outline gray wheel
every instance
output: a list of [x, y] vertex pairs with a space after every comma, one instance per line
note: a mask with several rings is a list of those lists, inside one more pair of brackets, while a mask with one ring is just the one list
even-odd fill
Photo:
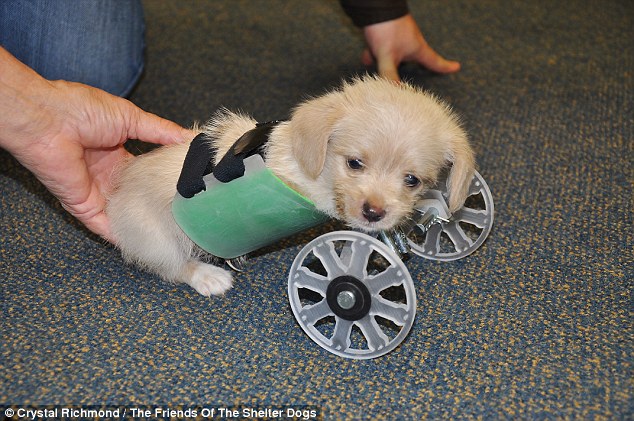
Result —
[[415, 290], [411, 276], [401, 260], [384, 244], [370, 236], [352, 231], [337, 231], [320, 236], [305, 246], [295, 258], [289, 274], [288, 289], [290, 305], [297, 321], [310, 338], [323, 348], [334, 354], [347, 358], [366, 359], [378, 357], [391, 351], [403, 341], [413, 324], [416, 308]]
[[449, 214], [447, 199], [446, 179], [439, 180], [435, 189], [429, 189], [416, 206], [417, 211], [424, 215], [425, 224], [416, 225], [408, 235], [409, 243], [412, 251], [422, 257], [434, 260], [449, 261], [459, 259], [472, 253], [483, 244], [490, 232], [493, 225], [494, 215], [494, 207], [490, 189], [480, 174], [476, 172], [469, 189], [468, 196], [463, 207], [452, 215]]

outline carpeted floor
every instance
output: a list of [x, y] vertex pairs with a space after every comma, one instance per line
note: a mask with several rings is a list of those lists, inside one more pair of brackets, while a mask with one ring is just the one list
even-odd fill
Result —
[[[309, 405], [324, 419], [633, 419], [633, 236], [632, 219], [634, 9], [631, 1], [425, 1], [409, 3], [430, 44], [464, 66], [455, 76], [435, 76], [414, 66], [404, 66], [402, 76], [450, 101], [463, 118], [477, 152], [480, 171], [493, 191], [497, 220], [488, 241], [473, 255], [455, 262], [435, 262], [417, 258], [406, 263], [416, 284], [417, 318], [408, 338], [394, 351], [375, 360], [348, 360], [326, 353], [303, 333], [290, 311], [286, 289], [288, 269], [301, 246], [331, 226], [322, 227], [259, 253], [224, 298], [203, 298], [188, 287], [171, 285], [123, 263], [116, 251], [85, 232], [30, 174], [0, 150], [0, 332], [0, 405], [120, 405], [125, 406], [278, 408]], [[341, 78], [364, 72], [359, 59], [364, 40], [333, 1], [178, 1], [146, 1], [147, 43], [146, 73], [130, 99], [145, 109], [186, 125], [206, 119], [220, 105], [250, 113], [261, 121], [283, 118], [297, 101], [335, 86]], [[139, 152], [147, 147], [134, 143], [130, 147]]]

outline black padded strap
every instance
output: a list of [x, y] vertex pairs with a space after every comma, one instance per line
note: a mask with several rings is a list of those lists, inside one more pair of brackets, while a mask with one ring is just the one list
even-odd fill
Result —
[[268, 140], [270, 133], [280, 121], [273, 121], [264, 123], [258, 123], [255, 128], [248, 131], [239, 138], [214, 168], [216, 150], [212, 147], [211, 140], [204, 133], [198, 134], [191, 143], [185, 158], [182, 170], [177, 183], [177, 192], [185, 198], [190, 198], [205, 190], [204, 176], [212, 172], [215, 178], [224, 183], [229, 182], [244, 175], [245, 170], [244, 159], [255, 154], [261, 154], [263, 147]]
[[181, 172], [177, 184], [177, 190], [179, 194], [185, 198], [190, 198], [201, 191], [205, 190], [205, 186], [203, 177], [212, 171], [215, 154], [215, 150], [212, 148], [211, 141], [204, 133], [201, 133], [193, 139], [187, 152]]
[[213, 170], [214, 177], [224, 184], [244, 175], [245, 167], [243, 162], [246, 158], [255, 154], [261, 154], [263, 147], [266, 143], [272, 130], [279, 122], [275, 121], [264, 123], [258, 123], [255, 128], [248, 131], [240, 137], [218, 163]]

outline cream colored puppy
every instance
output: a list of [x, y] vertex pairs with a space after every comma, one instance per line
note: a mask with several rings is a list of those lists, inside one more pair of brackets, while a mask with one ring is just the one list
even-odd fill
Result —
[[[266, 164], [279, 178], [313, 202], [319, 210], [346, 223], [352, 228], [368, 232], [389, 229], [399, 224], [411, 213], [419, 195], [434, 183], [441, 169], [448, 163], [452, 164], [448, 183], [450, 211], [457, 211], [464, 203], [474, 170], [474, 156], [466, 135], [450, 108], [431, 95], [405, 83], [399, 84], [373, 77], [367, 76], [344, 84], [340, 89], [307, 101], [296, 107], [290, 119], [277, 125], [270, 134], [264, 153]], [[229, 271], [200, 260], [201, 252], [175, 223], [171, 213], [171, 203], [176, 191], [176, 186], [189, 144], [163, 147], [131, 160], [123, 166], [116, 176], [115, 188], [106, 211], [111, 220], [116, 242], [126, 260], [137, 264], [169, 281], [187, 283], [204, 296], [223, 294], [232, 285], [232, 276]], [[241, 135], [255, 127], [256, 122], [249, 117], [225, 111], [218, 113], [203, 129], [217, 151], [216, 160], [220, 159]]]

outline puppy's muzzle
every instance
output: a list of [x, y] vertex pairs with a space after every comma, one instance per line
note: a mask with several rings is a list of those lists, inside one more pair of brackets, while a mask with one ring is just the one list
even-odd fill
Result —
[[367, 202], [365, 202], [362, 209], [362, 213], [365, 219], [371, 223], [379, 221], [385, 217], [386, 213], [384, 209], [372, 205]]

